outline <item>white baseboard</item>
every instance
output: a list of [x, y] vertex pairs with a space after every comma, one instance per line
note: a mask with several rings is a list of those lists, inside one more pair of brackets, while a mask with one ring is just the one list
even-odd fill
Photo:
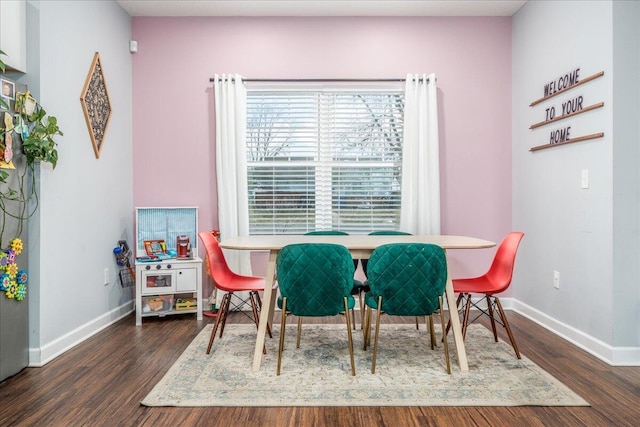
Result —
[[106, 328], [134, 311], [134, 301], [130, 301], [98, 317], [53, 341], [41, 347], [29, 349], [29, 367], [41, 367], [65, 352]]
[[[563, 323], [528, 305], [512, 298], [501, 298], [502, 305], [505, 309], [514, 311], [518, 313], [607, 363], [613, 366], [640, 366], [640, 347], [614, 347], [599, 340], [569, 325]], [[63, 353], [121, 319], [134, 311], [134, 302], [130, 301], [74, 330], [40, 348], [29, 348], [29, 367], [41, 367]], [[359, 310], [357, 303], [355, 311]]]
[[563, 323], [532, 307], [513, 298], [500, 298], [505, 309], [510, 309], [522, 315], [598, 358], [607, 363], [613, 366], [640, 366], [640, 347], [614, 347], [599, 340], [569, 325]]

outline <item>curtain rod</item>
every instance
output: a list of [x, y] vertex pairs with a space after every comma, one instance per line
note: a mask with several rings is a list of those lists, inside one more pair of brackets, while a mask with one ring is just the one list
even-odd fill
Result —
[[[267, 78], [247, 78], [242, 80], [245, 82], [286, 82], [299, 83], [322, 82], [404, 82], [407, 80], [404, 78], [387, 78], [389, 79], [381, 78], [374, 79], [372, 78], [368, 79], [368, 78], [328, 78], [324, 79], [320, 78], [285, 79]], [[210, 78], [210, 82], [214, 82], [216, 78]]]

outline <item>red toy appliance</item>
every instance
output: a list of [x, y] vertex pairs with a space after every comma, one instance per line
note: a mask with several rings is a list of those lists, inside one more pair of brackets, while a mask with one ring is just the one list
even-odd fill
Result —
[[189, 236], [185, 235], [178, 235], [177, 238], [176, 249], [177, 247], [177, 258], [191, 258], [191, 247], [190, 240]]

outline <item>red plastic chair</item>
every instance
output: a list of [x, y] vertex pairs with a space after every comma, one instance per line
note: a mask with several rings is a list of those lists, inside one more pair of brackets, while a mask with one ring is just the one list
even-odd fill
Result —
[[[459, 294], [457, 301], [457, 308], [465, 298], [464, 313], [462, 324], [462, 333], [465, 338], [468, 325], [484, 314], [490, 317], [494, 339], [498, 341], [495, 322], [498, 321], [506, 330], [517, 357], [521, 358], [516, 342], [499, 299], [496, 295], [506, 290], [511, 284], [517, 250], [524, 233], [520, 232], [510, 232], [502, 241], [497, 250], [490, 268], [484, 275], [474, 278], [452, 279], [454, 292]], [[472, 301], [471, 294], [484, 294], [487, 307], [480, 307]], [[481, 312], [474, 319], [470, 321], [470, 310], [472, 305]], [[496, 307], [499, 314], [499, 319], [494, 316]], [[446, 326], [448, 332], [450, 324]]]
[[[258, 328], [259, 313], [261, 306], [261, 300], [258, 292], [264, 291], [265, 281], [264, 277], [250, 276], [245, 276], [234, 273], [229, 267], [225, 259], [222, 251], [215, 236], [210, 232], [200, 232], [198, 235], [203, 243], [207, 256], [209, 271], [215, 287], [220, 290], [226, 292], [222, 299], [210, 338], [206, 353], [209, 354], [213, 344], [219, 326], [221, 326], [219, 337], [222, 337], [228, 314], [231, 298], [234, 292], [249, 292], [254, 322]], [[268, 329], [269, 336], [272, 337], [269, 326]]]

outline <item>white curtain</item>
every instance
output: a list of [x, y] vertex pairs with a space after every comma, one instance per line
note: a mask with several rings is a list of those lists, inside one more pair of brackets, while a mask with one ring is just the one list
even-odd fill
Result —
[[415, 234], [440, 234], [440, 191], [439, 168], [439, 147], [436, 78], [434, 74], [427, 75], [407, 74], [405, 90], [404, 133], [402, 176], [402, 196], [400, 229]]
[[[239, 236], [245, 236], [249, 234], [246, 151], [246, 89], [241, 76], [237, 75], [224, 75], [220, 76], [216, 74], [214, 78], [215, 122], [216, 169], [218, 196], [218, 211], [219, 225], [222, 239]], [[237, 273], [247, 275], [251, 275], [250, 254], [246, 251], [225, 251], [225, 257], [231, 269]]]

